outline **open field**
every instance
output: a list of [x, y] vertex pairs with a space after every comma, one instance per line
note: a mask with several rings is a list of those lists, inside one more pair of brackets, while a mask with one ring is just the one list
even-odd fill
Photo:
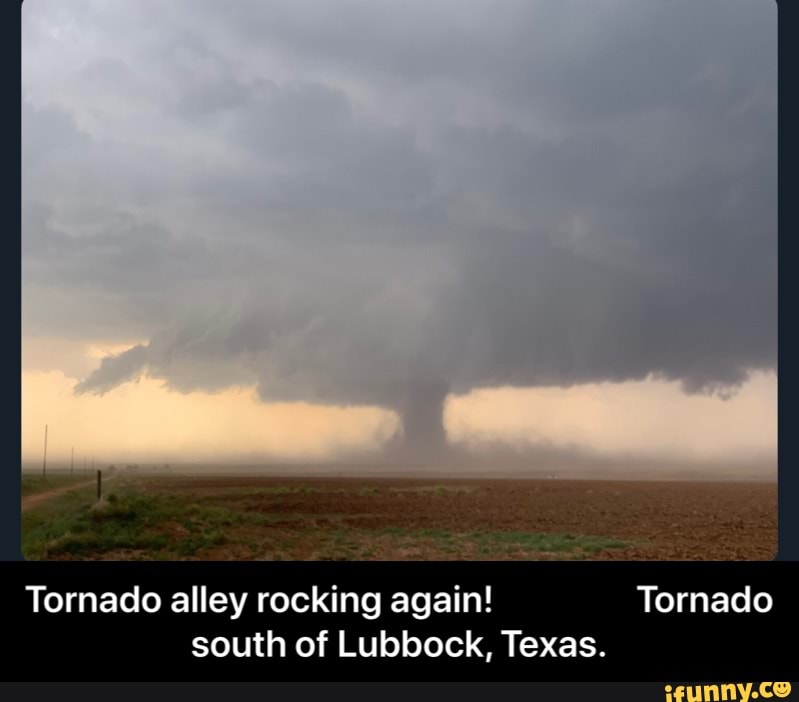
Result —
[[85, 482], [91, 478], [85, 474], [71, 475], [62, 473], [43, 477], [40, 475], [23, 475], [21, 481], [21, 491], [23, 498], [26, 497], [55, 490]]
[[91, 486], [59, 494], [23, 514], [23, 554], [30, 559], [45, 559], [389, 560], [644, 559], [771, 559], [776, 549], [776, 485], [765, 483], [736, 483], [533, 480], [308, 478], [246, 477], [121, 477], [108, 484], [108, 500], [94, 506]]

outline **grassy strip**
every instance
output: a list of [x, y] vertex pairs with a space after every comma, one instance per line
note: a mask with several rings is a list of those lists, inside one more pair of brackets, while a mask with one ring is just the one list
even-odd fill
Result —
[[449, 552], [457, 551], [470, 546], [475, 546], [479, 555], [495, 555], [501, 553], [525, 552], [530, 553], [573, 553], [578, 555], [595, 554], [608, 549], [625, 548], [631, 546], [631, 542], [609, 537], [592, 535], [578, 535], [566, 533], [554, 533], [483, 531], [465, 533], [448, 531], [440, 529], [419, 529], [385, 528], [379, 533], [409, 539], [432, 539], [438, 541], [442, 550]]
[[498, 557], [504, 559], [535, 558], [537, 554], [556, 554], [560, 557], [579, 559], [610, 549], [629, 547], [632, 543], [608, 537], [588, 535], [485, 531], [455, 532], [434, 528], [332, 529], [318, 526], [320, 521], [335, 521], [343, 515], [274, 514], [249, 511], [170, 494], [140, 492], [130, 485], [115, 483], [106, 502], [94, 504], [92, 487], [73, 490], [23, 514], [23, 554], [28, 559], [94, 559], [106, 557], [132, 559], [173, 560], [202, 557], [204, 550], [225, 544], [233, 557], [314, 558], [341, 560], [364, 560], [399, 550], [413, 557], [477, 559]]
[[[631, 547], [634, 543], [604, 536], [518, 532], [452, 532], [444, 529], [387, 527], [380, 529], [334, 529], [315, 534], [315, 548], [314, 557], [323, 560], [367, 560], [375, 558], [381, 553], [391, 555], [401, 551], [405, 557], [431, 560], [453, 558], [461, 560], [479, 560], [492, 558], [504, 560], [536, 559], [545, 555], [551, 558], [580, 560], [594, 556], [606, 550]], [[278, 544], [277, 559], [292, 558], [290, 544]], [[302, 540], [302, 530], [295, 534]]]
[[93, 504], [92, 489], [71, 491], [23, 514], [22, 527], [22, 551], [26, 559], [33, 560], [52, 558], [96, 558], [110, 552], [125, 551], [125, 557], [172, 560], [194, 556], [200, 550], [226, 543], [225, 527], [250, 522], [259, 523], [268, 521], [268, 517], [239, 512], [222, 507], [193, 504], [174, 496], [143, 494], [122, 486], [109, 495], [105, 503]]
[[58, 475], [48, 476], [44, 478], [40, 476], [23, 475], [21, 481], [21, 493], [23, 497], [82, 482], [92, 479], [89, 475], [82, 474], [73, 476], [65, 475]]

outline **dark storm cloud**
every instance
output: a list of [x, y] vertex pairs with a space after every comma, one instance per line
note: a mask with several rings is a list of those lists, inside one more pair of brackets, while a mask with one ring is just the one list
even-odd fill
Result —
[[687, 391], [730, 391], [753, 369], [775, 368], [776, 351], [776, 11], [770, 2], [355, 2], [234, 2], [222, 13], [215, 2], [174, 3], [155, 21], [155, 4], [40, 1], [24, 9], [23, 139], [25, 321], [28, 329], [92, 336], [105, 324], [111, 336], [150, 339], [102, 366], [78, 385], [78, 392], [103, 392], [146, 371], [180, 391], [255, 382], [261, 398], [383, 404], [404, 414], [406, 432], [431, 443], [441, 440], [438, 417], [445, 394], [488, 384], [547, 385], [658, 376], [682, 381]]

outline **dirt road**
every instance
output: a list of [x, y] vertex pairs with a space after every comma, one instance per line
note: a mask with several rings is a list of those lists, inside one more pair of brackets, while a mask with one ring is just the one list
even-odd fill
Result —
[[68, 484], [64, 486], [22, 497], [21, 507], [22, 513], [53, 498], [57, 496], [73, 490], [89, 486], [95, 484], [95, 479], [88, 481]]

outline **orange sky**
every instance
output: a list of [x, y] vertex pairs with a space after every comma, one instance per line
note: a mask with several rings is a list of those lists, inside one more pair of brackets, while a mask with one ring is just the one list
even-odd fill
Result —
[[[104, 355], [126, 349], [124, 344], [68, 342], [49, 339], [27, 339], [23, 348], [22, 401], [22, 460], [41, 460], [44, 424], [49, 424], [49, 454], [52, 461], [67, 461], [73, 445], [79, 465], [84, 455], [106, 462], [129, 460], [165, 462], [215, 460], [297, 459], [324, 460], [345, 453], [377, 450], [402, 428], [396, 413], [377, 407], [336, 407], [297, 403], [266, 404], [257, 399], [253, 388], [235, 388], [216, 393], [198, 392], [183, 394], [165, 389], [159, 380], [148, 378], [121, 386], [103, 396], [75, 396], [72, 391], [77, 379], [98, 365]], [[773, 458], [776, 454], [776, 375], [756, 373], [737, 395], [726, 401], [717, 397], [683, 394], [678, 384], [655, 381], [575, 386], [571, 388], [486, 388], [447, 400], [445, 423], [450, 442], [476, 448], [486, 441], [522, 447], [536, 444], [579, 449], [605, 456], [621, 455], [680, 459]]]

